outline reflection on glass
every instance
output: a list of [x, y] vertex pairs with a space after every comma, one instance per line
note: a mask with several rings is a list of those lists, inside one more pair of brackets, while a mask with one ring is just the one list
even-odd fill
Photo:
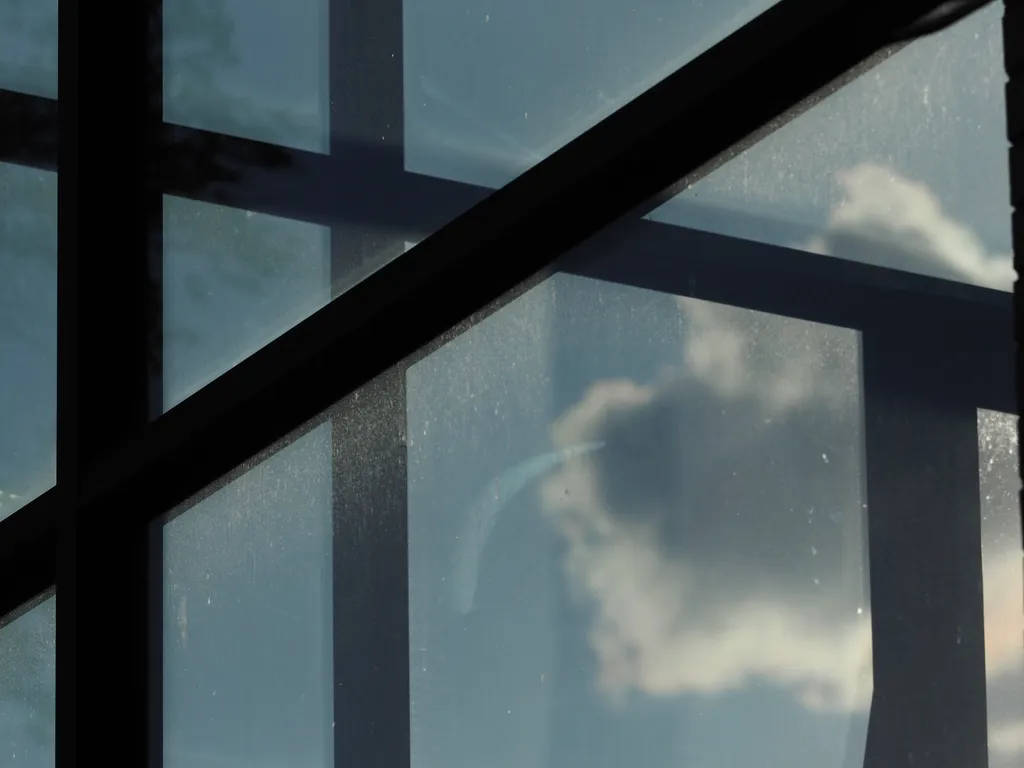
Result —
[[407, 170], [492, 187], [503, 185], [774, 4], [771, 0], [649, 0], [640, 4], [610, 0], [404, 0], [404, 36], [405, 157]]
[[409, 369], [407, 383], [412, 765], [418, 768], [479, 765], [502, 767], [784, 765], [796, 768], [861, 765], [873, 684], [863, 481], [859, 340], [857, 332], [562, 273], [537, 286]]
[[167, 121], [190, 127], [317, 152], [328, 151], [327, 0], [166, 0], [163, 5], [164, 63], [164, 116]]
[[56, 233], [57, 179], [54, 173], [0, 163], [0, 520], [6, 517], [55, 484], [56, 431], [57, 241]]
[[15, 768], [52, 768], [55, 761], [55, 692], [56, 598], [52, 595], [13, 615], [0, 619], [0, 753], [3, 765]]
[[324, 227], [251, 212], [171, 197], [164, 197], [163, 305], [164, 309], [164, 408], [169, 409], [330, 301], [330, 230]]
[[652, 214], [655, 219], [698, 229], [1009, 291], [1013, 281], [1001, 22], [1002, 5], [994, 3], [943, 32], [913, 42], [709, 174]]
[[989, 726], [989, 768], [1015, 768], [1024, 763], [1024, 613], [1024, 570], [1022, 566], [1022, 537], [1019, 495], [1017, 417], [997, 412], [978, 411], [980, 482], [982, 521], [987, 690], [987, 710]]
[[50, 98], [57, 98], [58, 28], [58, 0], [0, 0], [0, 88]]
[[333, 768], [331, 517], [331, 429], [329, 423], [316, 428], [289, 445], [245, 468], [243, 473], [203, 499], [176, 512], [163, 526], [163, 571], [164, 767], [169, 768], [222, 768], [228, 766]]

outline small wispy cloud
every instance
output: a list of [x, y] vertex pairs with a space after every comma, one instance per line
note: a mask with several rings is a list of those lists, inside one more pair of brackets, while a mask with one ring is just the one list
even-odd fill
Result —
[[866, 161], [841, 171], [835, 177], [845, 196], [830, 214], [826, 228], [801, 247], [814, 252], [955, 280], [1011, 292], [1016, 275], [1010, 254], [991, 253], [975, 232], [945, 211], [939, 199], [926, 184], [905, 177], [890, 167]]

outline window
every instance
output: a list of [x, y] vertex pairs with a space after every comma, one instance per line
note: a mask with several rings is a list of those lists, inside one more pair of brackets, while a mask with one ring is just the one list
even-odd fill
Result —
[[1006, 766], [1019, 764], [1020, 559], [1011, 203], [1017, 165], [1001, 153], [1020, 136], [1018, 9], [978, 2], [810, 0], [612, 4], [304, 1], [286, 14], [276, 2], [153, 0], [119, 9], [117, 35], [93, 6], [65, 1], [58, 10], [60, 98], [0, 84], [0, 193], [1, 290], [0, 340], [15, 350], [0, 373], [0, 480], [21, 505], [0, 522], [0, 649], [19, 647], [9, 695], [0, 688], [0, 736], [16, 756], [61, 768], [96, 761], [164, 768], [500, 765], [510, 768], [770, 762], [800, 766]]

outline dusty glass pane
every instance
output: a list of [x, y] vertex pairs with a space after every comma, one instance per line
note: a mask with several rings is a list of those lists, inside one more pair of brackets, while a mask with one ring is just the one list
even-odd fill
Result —
[[55, 762], [55, 691], [56, 597], [50, 596], [32, 607], [0, 620], [0, 764], [14, 768], [52, 768]]
[[325, 423], [280, 450], [243, 468], [244, 472], [200, 500], [175, 511], [163, 527], [163, 751], [165, 768], [221, 768], [225, 766], [333, 768], [331, 513], [331, 426]]
[[167, 121], [186, 126], [317, 152], [328, 151], [328, 0], [167, 0], [163, 3], [164, 23], [164, 116]]
[[57, 98], [57, 65], [58, 59], [57, 28], [58, 0], [0, 0], [0, 88], [50, 98]]
[[867, 587], [859, 334], [854, 331], [562, 273], [526, 293], [407, 370], [412, 765], [418, 768], [472, 765], [512, 767], [770, 765], [843, 768], [862, 764], [872, 689], [872, 636]]
[[983, 573], [986, 641], [987, 711], [989, 726], [989, 768], [1014, 768], [1024, 763], [1024, 575], [1019, 490], [1017, 416], [989, 411], [979, 411], [978, 422], [983, 551]]
[[164, 318], [164, 409], [169, 409], [326, 304], [331, 298], [329, 228], [247, 211], [167, 196], [164, 200], [163, 306]]
[[648, 0], [642, 3], [596, 0], [404, 0], [404, 35], [405, 161], [407, 170], [490, 187], [500, 187], [774, 4], [774, 0]]
[[6, 517], [55, 484], [56, 433], [57, 239], [56, 232], [57, 174], [0, 162], [0, 520]]
[[913, 42], [709, 174], [651, 215], [658, 220], [703, 230], [1010, 291], [1013, 282], [1001, 16], [1002, 3], [993, 3], [946, 30]]

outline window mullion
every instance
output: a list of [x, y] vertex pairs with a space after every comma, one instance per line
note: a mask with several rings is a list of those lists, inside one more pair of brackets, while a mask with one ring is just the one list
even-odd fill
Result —
[[866, 465], [874, 685], [865, 764], [867, 768], [909, 762], [939, 766], [987, 766], [987, 736], [981, 536], [976, 405], [968, 400], [914, 391], [915, 369], [941, 358], [941, 346], [915, 334], [877, 325], [863, 334]]

